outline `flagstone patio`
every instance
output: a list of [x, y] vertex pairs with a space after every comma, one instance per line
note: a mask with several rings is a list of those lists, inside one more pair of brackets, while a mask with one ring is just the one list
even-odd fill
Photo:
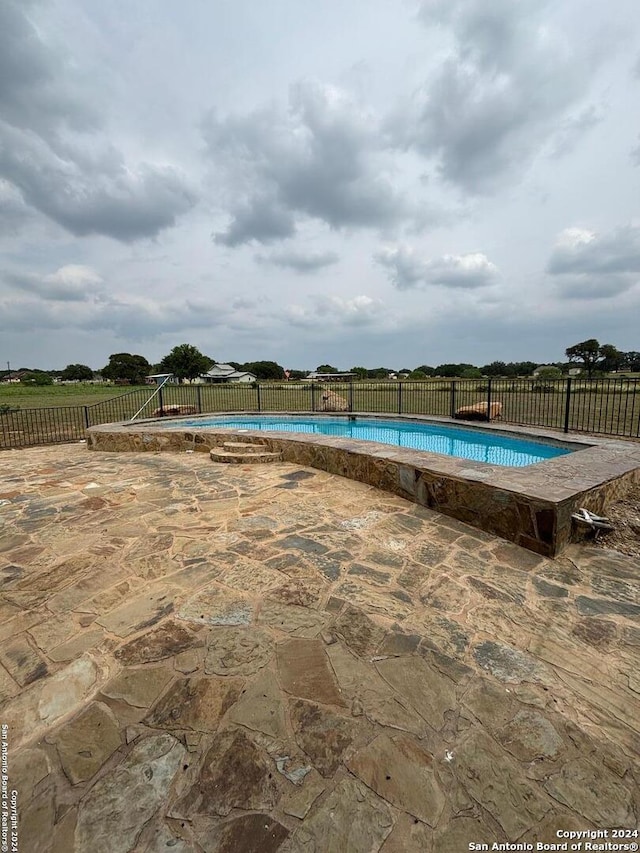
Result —
[[3, 452], [0, 486], [0, 720], [7, 728], [9, 790], [18, 790], [20, 851], [55, 853], [193, 852], [458, 853], [471, 843], [561, 841], [556, 832], [638, 827], [640, 807], [640, 567], [636, 558], [584, 546], [571, 546], [554, 561], [366, 485], [294, 464], [218, 466], [201, 454], [89, 453], [83, 445]]

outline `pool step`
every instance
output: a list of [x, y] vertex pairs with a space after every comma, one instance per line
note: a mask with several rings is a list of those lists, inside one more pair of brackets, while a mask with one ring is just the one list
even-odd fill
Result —
[[257, 444], [249, 442], [233, 441], [223, 442], [223, 448], [229, 452], [252, 453], [261, 453], [266, 451], [266, 446], [262, 444]]
[[283, 461], [281, 452], [271, 452], [267, 451], [264, 445], [236, 442], [225, 442], [222, 448], [217, 447], [210, 450], [210, 457], [212, 461], [220, 463], [235, 464], [258, 464]]

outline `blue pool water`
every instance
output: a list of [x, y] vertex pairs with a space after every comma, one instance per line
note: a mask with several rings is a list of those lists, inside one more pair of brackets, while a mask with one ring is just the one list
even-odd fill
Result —
[[379, 442], [399, 447], [432, 452], [501, 466], [522, 467], [570, 453], [571, 449], [534, 441], [437, 424], [353, 417], [345, 418], [316, 417], [235, 416], [231, 417], [212, 417], [179, 422], [181, 427], [221, 427], [242, 430], [276, 431], [319, 434]]

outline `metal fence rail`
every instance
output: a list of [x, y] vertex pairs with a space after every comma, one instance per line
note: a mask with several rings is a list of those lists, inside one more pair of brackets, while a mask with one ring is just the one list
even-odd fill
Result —
[[620, 378], [585, 380], [572, 378], [559, 380], [515, 379], [444, 380], [379, 382], [354, 381], [347, 383], [267, 383], [200, 385], [166, 385], [150, 400], [155, 389], [137, 389], [93, 405], [0, 411], [0, 450], [82, 440], [88, 426], [130, 420], [138, 411], [141, 418], [155, 417], [175, 406], [192, 413], [257, 412], [318, 412], [333, 408], [354, 412], [454, 417], [460, 408], [479, 404], [500, 403], [502, 422], [578, 432], [586, 432], [625, 437], [640, 438], [640, 379]]

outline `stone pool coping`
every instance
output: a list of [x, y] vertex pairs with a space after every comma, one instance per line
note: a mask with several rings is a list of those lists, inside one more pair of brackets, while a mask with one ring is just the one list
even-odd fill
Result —
[[93, 451], [208, 451], [233, 437], [242, 437], [281, 453], [284, 460], [364, 482], [470, 524], [546, 556], [555, 556], [573, 539], [571, 514], [581, 507], [602, 515], [608, 503], [623, 496], [630, 487], [640, 481], [640, 444], [622, 440], [561, 434], [536, 428], [487, 424], [470, 424], [444, 418], [357, 412], [356, 417], [441, 424], [482, 432], [529, 438], [570, 448], [575, 452], [519, 469], [349, 438], [210, 426], [203, 428], [184, 427], [183, 422], [214, 417], [268, 416], [289, 417], [353, 417], [355, 413], [255, 412], [222, 412], [176, 419], [159, 419], [94, 426], [87, 430], [87, 447]]

